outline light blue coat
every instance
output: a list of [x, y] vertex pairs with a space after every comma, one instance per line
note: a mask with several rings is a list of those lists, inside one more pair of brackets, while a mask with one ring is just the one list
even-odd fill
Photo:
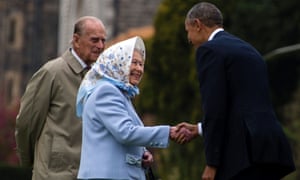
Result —
[[99, 85], [87, 100], [83, 110], [82, 120], [83, 126], [81, 159], [78, 177], [80, 179], [99, 178], [107, 179], [138, 180], [145, 180], [145, 174], [143, 169], [141, 166], [141, 159], [146, 147], [159, 148], [165, 148], [168, 146], [170, 126], [157, 126], [145, 127], [136, 113], [129, 97], [109, 82], [102, 79]]

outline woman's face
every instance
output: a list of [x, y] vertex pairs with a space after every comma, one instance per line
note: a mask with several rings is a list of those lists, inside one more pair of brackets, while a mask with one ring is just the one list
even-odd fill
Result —
[[144, 61], [141, 54], [137, 51], [134, 51], [133, 54], [133, 58], [131, 62], [130, 71], [129, 80], [130, 84], [135, 85], [137, 86], [141, 80], [142, 76], [144, 72]]

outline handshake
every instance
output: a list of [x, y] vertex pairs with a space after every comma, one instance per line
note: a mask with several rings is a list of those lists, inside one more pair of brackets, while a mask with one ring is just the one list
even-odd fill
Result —
[[199, 136], [198, 128], [197, 124], [191, 124], [184, 122], [183, 122], [179, 124], [170, 128], [170, 139], [174, 141], [179, 144], [183, 144], [189, 142], [193, 139]]

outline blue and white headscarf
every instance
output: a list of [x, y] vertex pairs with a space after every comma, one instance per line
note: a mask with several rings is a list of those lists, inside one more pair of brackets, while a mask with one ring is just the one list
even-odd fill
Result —
[[113, 45], [107, 49], [100, 55], [95, 63], [85, 76], [79, 88], [77, 96], [76, 105], [76, 112], [78, 117], [81, 117], [83, 110], [84, 105], [86, 101], [89, 96], [94, 90], [98, 85], [100, 80], [104, 79], [110, 82], [120, 89], [126, 92], [131, 98], [139, 94], [139, 90], [137, 86], [130, 84], [129, 80], [131, 63], [134, 50], [136, 49], [142, 52], [143, 58], [145, 61], [145, 48], [143, 40], [137, 36], [132, 38], [122, 41]]

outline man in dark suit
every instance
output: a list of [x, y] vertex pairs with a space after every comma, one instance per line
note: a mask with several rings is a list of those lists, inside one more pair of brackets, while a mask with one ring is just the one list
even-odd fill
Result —
[[205, 150], [206, 164], [202, 177], [204, 179], [239, 179], [244, 180], [249, 179], [253, 180], [264, 179], [279, 179], [295, 170], [290, 146], [276, 117], [272, 107], [269, 95], [267, 69], [265, 62], [258, 51], [249, 44], [242, 40], [224, 31], [223, 26], [223, 18], [219, 9], [213, 4], [204, 2], [200, 2], [191, 8], [186, 17], [185, 26], [188, 38], [191, 43], [196, 49], [196, 60], [197, 74], [200, 86], [200, 91], [202, 96], [203, 116], [202, 124], [193, 125], [185, 122], [178, 125], [179, 128], [187, 128], [191, 131], [192, 135], [190, 140], [200, 134], [204, 136], [204, 146]]

